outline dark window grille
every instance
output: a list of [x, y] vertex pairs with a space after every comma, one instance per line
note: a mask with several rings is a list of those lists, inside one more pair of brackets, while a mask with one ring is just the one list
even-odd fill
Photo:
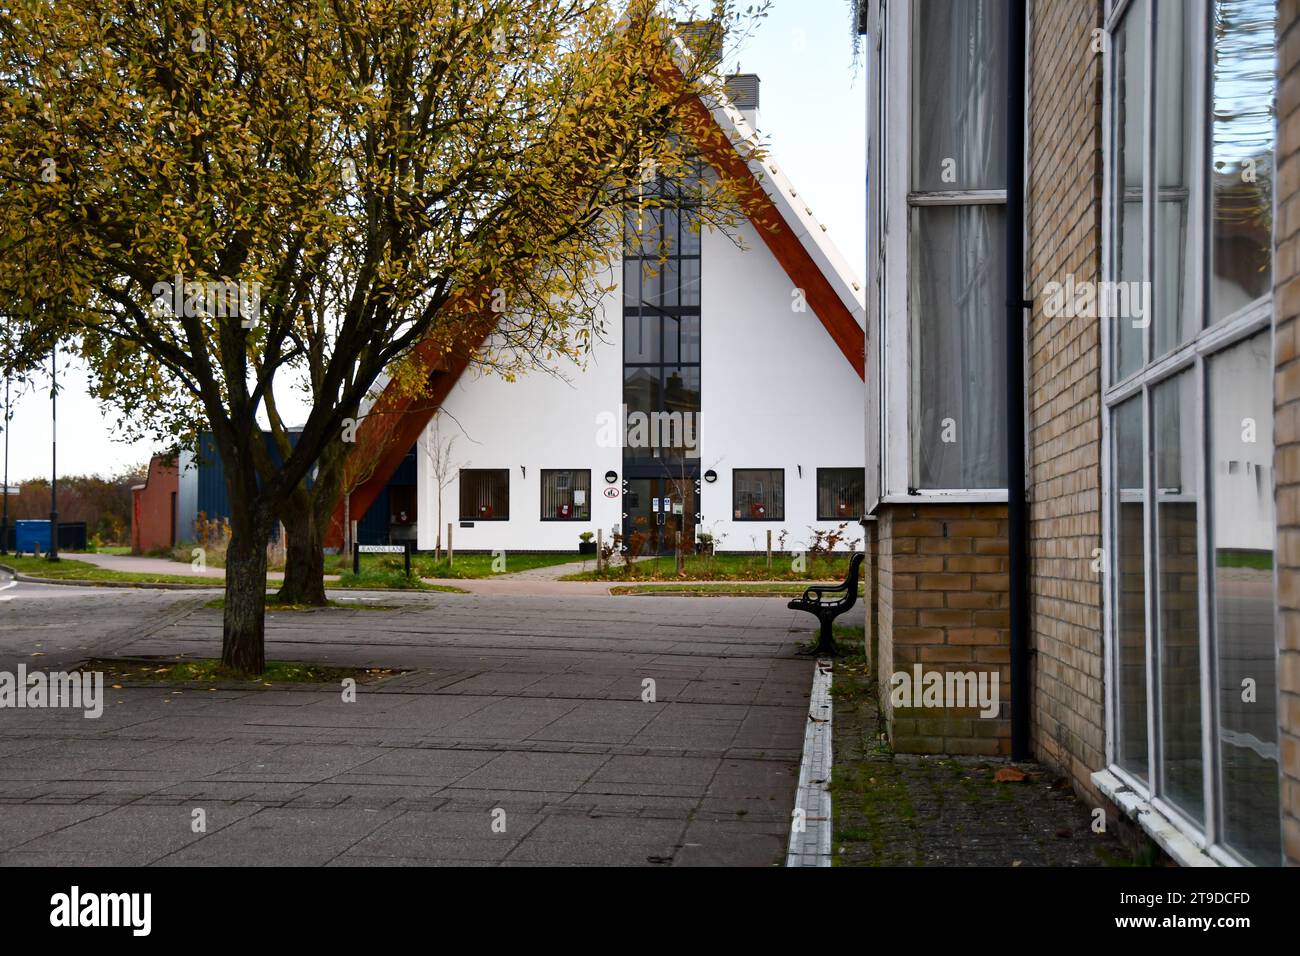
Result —
[[460, 521], [509, 520], [509, 469], [462, 469], [459, 474], [460, 500]]
[[735, 469], [733, 473], [733, 519], [740, 521], [784, 521], [784, 469]]

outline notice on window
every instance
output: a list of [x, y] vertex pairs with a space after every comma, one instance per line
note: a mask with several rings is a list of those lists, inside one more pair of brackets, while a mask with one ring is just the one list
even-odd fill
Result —
[[582, 489], [575, 489], [573, 492], [573, 503], [575, 507], [580, 507], [586, 504], [586, 491]]

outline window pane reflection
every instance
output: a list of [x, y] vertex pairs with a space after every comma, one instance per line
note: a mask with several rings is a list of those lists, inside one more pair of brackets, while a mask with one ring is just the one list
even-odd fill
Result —
[[1214, 643], [1217, 659], [1221, 810], [1224, 842], [1255, 863], [1279, 863], [1279, 796], [1274, 617], [1273, 566], [1274, 517], [1273, 494], [1272, 363], [1269, 332], [1238, 344], [1210, 360], [1208, 413], [1211, 445], [1210, 458], [1213, 501], [1213, 571]]
[[1200, 629], [1199, 610], [1197, 489], [1196, 473], [1195, 388], [1194, 372], [1188, 371], [1155, 387], [1152, 391], [1156, 448], [1156, 495], [1160, 697], [1162, 748], [1161, 775], [1165, 797], [1198, 822], [1204, 817], [1204, 784], [1202, 750]]
[[1199, 330], [1199, 296], [1189, 295], [1198, 268], [1194, 257], [1188, 255], [1188, 231], [1192, 200], [1190, 188], [1195, 151], [1198, 145], [1195, 86], [1187, 81], [1203, 31], [1191, 7], [1179, 2], [1158, 5], [1156, 27], [1156, 103], [1154, 115], [1158, 197], [1154, 238], [1156, 254], [1154, 308], [1155, 358], [1190, 339]]
[[[1130, 6], [1120, 27], [1115, 31], [1112, 47], [1115, 58], [1113, 97], [1115, 113], [1112, 164], [1114, 183], [1111, 212], [1114, 237], [1111, 269], [1114, 281], [1141, 282], [1144, 278], [1144, 254], [1142, 212], [1143, 167], [1145, 116], [1145, 25], [1146, 9], [1145, 0], [1138, 0]], [[1143, 362], [1143, 329], [1134, 326], [1131, 316], [1118, 316], [1114, 318], [1115, 374], [1121, 379], [1136, 371]]]
[[1148, 772], [1145, 594], [1144, 488], [1143, 467], [1142, 400], [1140, 396], [1117, 407], [1114, 413], [1112, 434], [1114, 522], [1113, 537], [1115, 574], [1114, 593], [1118, 680], [1117, 758], [1120, 766], [1145, 780]]
[[1212, 125], [1212, 233], [1211, 322], [1227, 317], [1267, 293], [1271, 286], [1271, 252], [1276, 4], [1275, 0], [1218, 0], [1213, 4]]

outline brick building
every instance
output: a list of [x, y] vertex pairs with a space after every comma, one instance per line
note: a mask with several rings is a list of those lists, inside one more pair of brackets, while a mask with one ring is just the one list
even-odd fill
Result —
[[155, 455], [150, 460], [145, 482], [132, 488], [131, 550], [133, 554], [143, 554], [174, 546], [178, 541], [178, 500], [179, 474], [173, 457]]
[[[861, 9], [868, 69], [867, 501], [871, 575], [868, 627], [892, 743], [902, 751], [1031, 756], [1065, 772], [1086, 801], [1135, 820], [1180, 863], [1300, 864], [1300, 364], [1297, 353], [1300, 150], [1300, 3], [1269, 0], [864, 0]], [[989, 717], [950, 692], [973, 674], [996, 675], [1002, 706]], [[940, 675], [933, 700], [908, 699], [897, 691], [915, 667]]]

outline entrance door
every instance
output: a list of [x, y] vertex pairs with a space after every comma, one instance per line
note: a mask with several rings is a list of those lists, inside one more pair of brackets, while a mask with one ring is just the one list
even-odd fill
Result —
[[682, 549], [687, 553], [694, 552], [696, 519], [695, 478], [689, 477], [683, 479], [647, 478], [628, 478], [624, 506], [624, 547], [632, 549], [635, 542], [634, 536], [639, 536], [639, 553], [643, 555], [651, 554], [668, 555], [675, 553], [679, 531]]

